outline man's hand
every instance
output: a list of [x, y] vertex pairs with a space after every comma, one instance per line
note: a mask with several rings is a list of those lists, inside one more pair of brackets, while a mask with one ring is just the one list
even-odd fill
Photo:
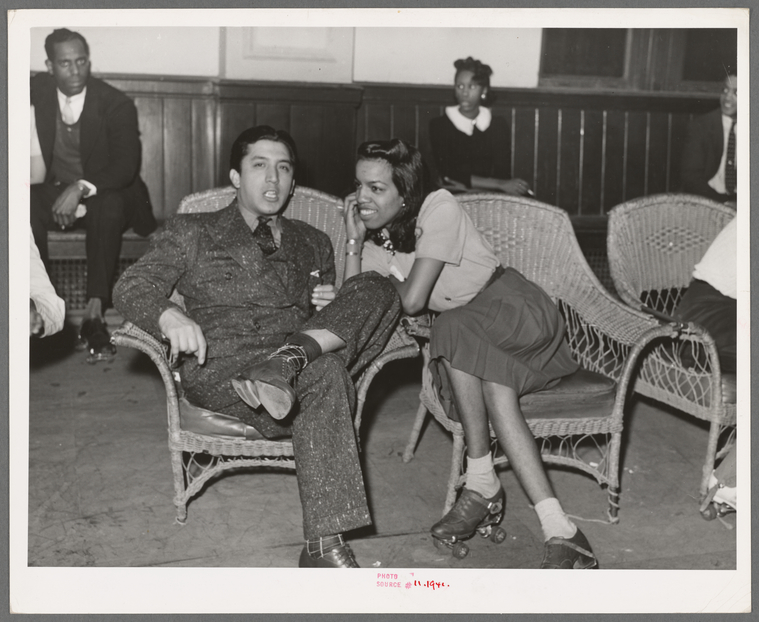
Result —
[[37, 311], [35, 302], [30, 298], [30, 336], [41, 336], [44, 332], [44, 322], [42, 317], [38, 311]]
[[467, 186], [462, 183], [452, 179], [446, 176], [442, 180], [442, 188], [446, 189], [452, 192], [465, 192], [468, 190]]
[[58, 197], [52, 207], [52, 213], [54, 221], [62, 228], [70, 227], [76, 219], [75, 213], [83, 195], [84, 191], [78, 183], [73, 183], [65, 188], [63, 192]]
[[500, 187], [501, 191], [508, 195], [523, 196], [530, 194], [530, 188], [528, 183], [522, 179], [515, 178], [513, 179], [501, 181]]
[[170, 358], [174, 359], [181, 353], [196, 354], [199, 366], [205, 363], [207, 346], [205, 338], [199, 325], [174, 306], [165, 310], [161, 315], [158, 323], [162, 333], [169, 340], [171, 345]]
[[312, 295], [311, 303], [315, 306], [318, 312], [335, 299], [337, 291], [336, 287], [333, 285], [317, 285], [314, 289]]

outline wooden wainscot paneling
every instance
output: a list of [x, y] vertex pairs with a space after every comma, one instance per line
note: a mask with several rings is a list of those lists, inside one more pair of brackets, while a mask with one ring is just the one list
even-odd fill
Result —
[[216, 141], [217, 94], [215, 82], [209, 80], [165, 77], [161, 78], [131, 76], [108, 76], [107, 81], [133, 98], [138, 111], [143, 153], [141, 174], [149, 189], [155, 215], [161, 223], [175, 213], [179, 203], [185, 195], [212, 187], [217, 164]]
[[293, 137], [298, 149], [299, 162], [296, 172], [296, 180], [300, 184], [340, 196], [350, 189], [353, 176], [353, 157], [357, 110], [361, 102], [362, 90], [358, 87], [339, 85], [320, 85], [293, 83], [250, 83], [223, 81], [218, 84], [219, 108], [218, 160], [216, 172], [217, 184], [229, 184], [228, 167], [229, 152], [236, 137], [248, 127], [264, 124], [288, 131]]
[[[576, 215], [601, 215], [620, 202], [639, 196], [680, 190], [679, 164], [688, 121], [695, 114], [704, 113], [718, 105], [717, 95], [641, 93], [612, 94], [562, 89], [494, 89], [496, 99], [492, 113], [506, 117], [511, 127], [511, 142], [503, 148], [511, 150], [512, 176], [528, 180], [540, 201], [559, 206]], [[357, 121], [357, 144], [366, 140], [398, 137], [416, 144], [426, 159], [431, 160], [428, 126], [431, 119], [444, 113], [444, 108], [455, 103], [451, 87], [415, 87], [365, 84], [363, 101]]]

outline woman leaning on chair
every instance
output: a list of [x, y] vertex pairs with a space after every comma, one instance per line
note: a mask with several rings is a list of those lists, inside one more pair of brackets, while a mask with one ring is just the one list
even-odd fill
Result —
[[512, 268], [500, 266], [497, 258], [452, 195], [444, 189], [428, 193], [426, 168], [417, 149], [397, 139], [364, 143], [359, 147], [356, 168], [356, 191], [345, 199], [344, 210], [348, 240], [345, 279], [364, 271], [374, 270], [388, 277], [401, 296], [404, 312], [413, 315], [427, 309], [441, 313], [433, 326], [430, 343], [433, 375], [451, 416], [461, 420], [467, 443], [467, 481], [453, 509], [431, 528], [433, 537], [451, 544], [472, 535], [478, 525], [499, 522], [506, 497], [493, 465], [488, 424], [492, 424], [499, 442], [539, 516], [546, 543], [542, 568], [596, 568], [598, 563], [585, 537], [565, 514], [552, 489], [533, 438], [518, 404], [520, 395], [546, 388], [577, 369], [565, 341], [563, 319], [547, 294]]
[[455, 61], [454, 94], [458, 105], [446, 107], [444, 116], [433, 119], [430, 123], [429, 131], [435, 162], [442, 186], [454, 192], [471, 189], [496, 191], [514, 195], [527, 195], [530, 189], [526, 181], [519, 179], [510, 179], [510, 132], [507, 122], [504, 118], [492, 115], [490, 108], [493, 98], [490, 88], [490, 77], [493, 69], [477, 60], [469, 57]]

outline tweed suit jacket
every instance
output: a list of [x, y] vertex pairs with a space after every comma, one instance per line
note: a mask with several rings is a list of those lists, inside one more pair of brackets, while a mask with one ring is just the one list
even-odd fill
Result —
[[681, 176], [683, 191], [719, 201], [725, 201], [725, 196], [718, 193], [707, 183], [718, 171], [724, 147], [724, 139], [721, 110], [718, 108], [710, 112], [694, 118], [689, 125], [683, 152], [681, 167]]
[[[131, 224], [139, 235], [147, 235], [157, 228], [147, 188], [140, 177], [141, 153], [137, 112], [133, 101], [122, 92], [99, 79], [89, 77], [84, 106], [80, 119], [80, 153], [84, 179], [95, 185], [99, 192], [107, 190], [123, 191], [134, 212]], [[35, 120], [42, 154], [48, 173], [51, 169], [58, 111], [58, 104], [56, 84], [53, 75], [41, 73], [31, 78], [31, 102], [35, 107]]]
[[297, 331], [315, 311], [309, 300], [316, 284], [335, 284], [335, 270], [333, 249], [329, 236], [306, 223], [281, 217], [282, 233], [280, 248], [268, 258], [264, 256], [239, 210], [236, 201], [218, 212], [176, 215], [151, 243], [151, 249], [120, 278], [114, 290], [114, 303], [125, 318], [157, 336], [161, 335], [157, 320], [167, 308], [178, 305], [169, 299], [174, 289], [184, 297], [185, 313], [201, 327], [208, 345], [207, 359], [243, 356], [246, 360], [264, 356], [284, 342], [285, 337]]

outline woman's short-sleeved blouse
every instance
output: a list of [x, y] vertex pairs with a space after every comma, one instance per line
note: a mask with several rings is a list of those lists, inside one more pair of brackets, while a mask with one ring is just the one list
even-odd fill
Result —
[[407, 278], [416, 258], [430, 258], [442, 261], [445, 265], [431, 293], [429, 304], [431, 310], [439, 312], [465, 305], [480, 292], [492, 275], [499, 262], [488, 242], [482, 238], [469, 217], [448, 190], [439, 190], [427, 196], [420, 210], [417, 220], [415, 252], [390, 254], [386, 250], [370, 241], [365, 242], [362, 251], [362, 271], [374, 270], [385, 276], [393, 275]]

